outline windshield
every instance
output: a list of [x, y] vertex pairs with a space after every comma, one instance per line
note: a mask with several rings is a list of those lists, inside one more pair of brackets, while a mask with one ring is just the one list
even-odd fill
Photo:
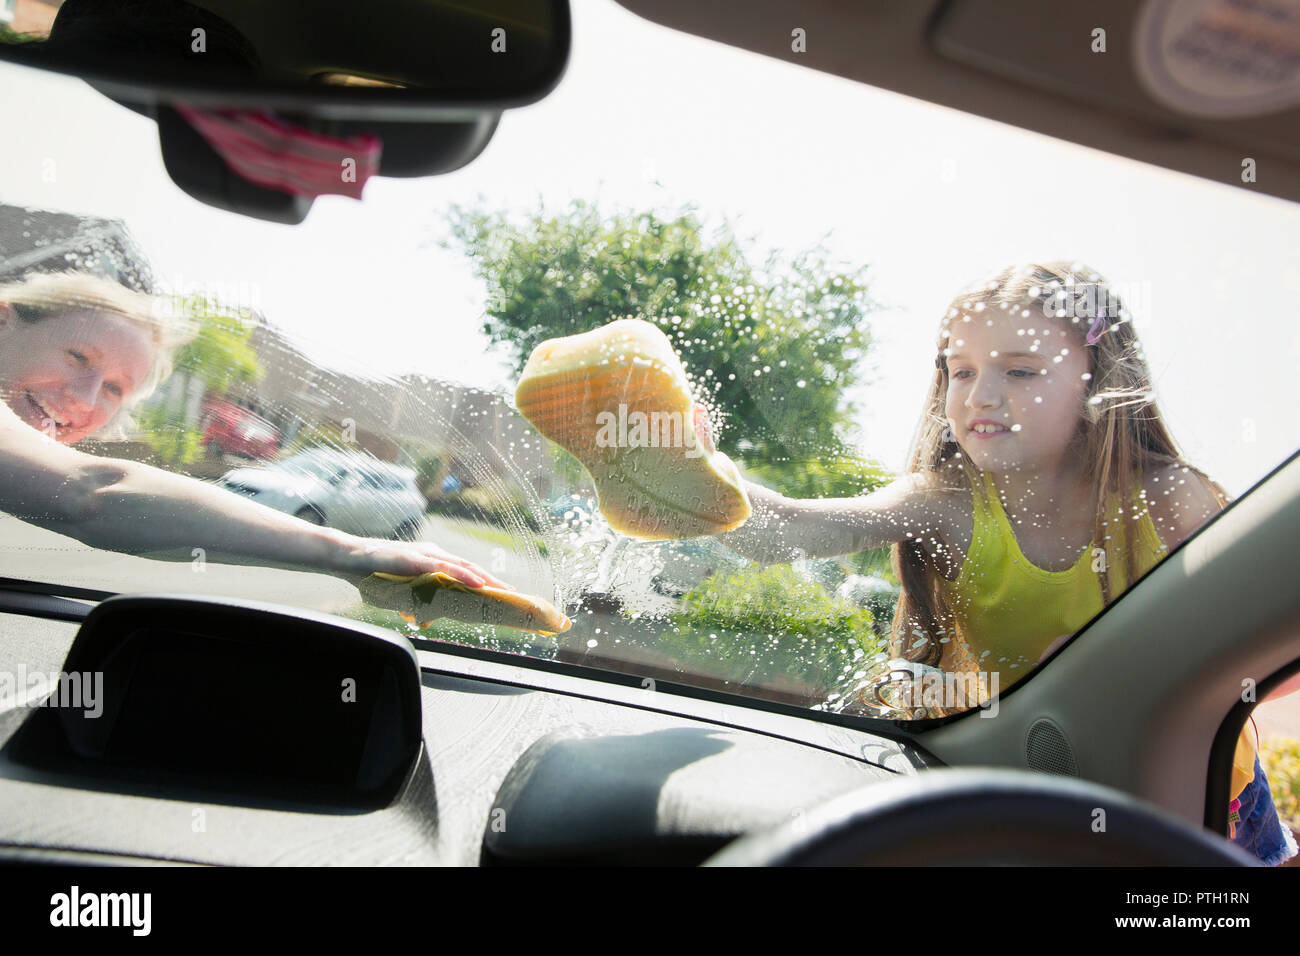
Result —
[[344, 469], [340, 462], [325, 459], [309, 452], [291, 456], [278, 463], [282, 469], [308, 475], [333, 484], [342, 476]]
[[[58, 442], [106, 460], [143, 462], [313, 526], [367, 540], [428, 542], [563, 612], [572, 627], [526, 631], [374, 604], [344, 575], [217, 556], [218, 548], [82, 539], [29, 517], [47, 507], [41, 492], [1, 521], [0, 575], [119, 592], [171, 590], [271, 600], [365, 620], [417, 638], [489, 648], [850, 714], [908, 719], [955, 712], [1004, 692], [1300, 443], [1290, 378], [1300, 347], [1286, 304], [1300, 289], [1297, 206], [1129, 161], [665, 30], [605, 1], [575, 7], [573, 57], [561, 86], [540, 104], [506, 113], [486, 152], [460, 172], [426, 179], [373, 178], [362, 201], [322, 196], [300, 227], [228, 215], [186, 197], [162, 167], [156, 125], [71, 78], [0, 65], [8, 127], [0, 211], [0, 282], [86, 272], [170, 304], [193, 328], [168, 363], [99, 363], [95, 388], [118, 389], [102, 422], [72, 403], [63, 362], [92, 367], [79, 342], [131, 357], [135, 325], [88, 328], [68, 309], [38, 321], [49, 354], [0, 338], [0, 383], [14, 413]], [[590, 370], [585, 339], [557, 353], [538, 346], [633, 319], [621, 348], [659, 357], [623, 366], [613, 386]], [[235, 469], [272, 467], [356, 479], [319, 493], [224, 479]], [[975, 674], [974, 696], [918, 695], [925, 676]], [[655, 367], [654, 389], [679, 418], [639, 421], [635, 395]], [[647, 524], [628, 487], [696, 522]], [[24, 336], [36, 311], [15, 299], [11, 325]], [[408, 469], [358, 473], [364, 460]], [[204, 416], [219, 401], [237, 412]], [[158, 510], [159, 528], [182, 511]]]

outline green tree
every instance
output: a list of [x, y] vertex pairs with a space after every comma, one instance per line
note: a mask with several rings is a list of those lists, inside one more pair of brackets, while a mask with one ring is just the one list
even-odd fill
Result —
[[[223, 394], [236, 382], [255, 382], [266, 374], [251, 341], [256, 323], [249, 313], [224, 307], [216, 301], [201, 295], [173, 297], [172, 306], [190, 317], [198, 325], [198, 335], [178, 350], [174, 358], [174, 369], [201, 377], [206, 383], [206, 391]], [[201, 454], [201, 435], [197, 429], [175, 419], [164, 403], [153, 403], [142, 410], [137, 417], [138, 426], [155, 452], [164, 463], [175, 465], [191, 465]]]
[[864, 268], [840, 272], [828, 265], [822, 248], [800, 253], [787, 262], [775, 251], [756, 267], [727, 223], [708, 241], [692, 206], [669, 218], [650, 212], [620, 212], [605, 218], [594, 204], [578, 200], [561, 216], [549, 216], [540, 208], [518, 226], [503, 212], [453, 206], [449, 213], [450, 236], [442, 245], [466, 253], [489, 291], [483, 330], [492, 342], [508, 346], [519, 372], [533, 348], [545, 339], [586, 331], [621, 317], [635, 316], [657, 323], [670, 337], [701, 400], [713, 410], [719, 448], [769, 478], [786, 493], [806, 495], [874, 487], [884, 478], [847, 448], [841, 437], [856, 410], [845, 395], [859, 381], [861, 360], [871, 342], [863, 319], [872, 307]]
[[223, 394], [237, 382], [254, 383], [266, 374], [251, 341], [257, 323], [252, 315], [245, 311], [227, 308], [201, 294], [176, 299], [178, 307], [186, 310], [199, 324], [199, 334], [177, 352], [175, 363], [177, 369], [187, 371], [205, 378], [209, 391]]
[[747, 476], [764, 484], [774, 485], [784, 489], [797, 488], [802, 497], [851, 497], [867, 493], [898, 477], [877, 463], [852, 454], [831, 452], [818, 457], [746, 462]]

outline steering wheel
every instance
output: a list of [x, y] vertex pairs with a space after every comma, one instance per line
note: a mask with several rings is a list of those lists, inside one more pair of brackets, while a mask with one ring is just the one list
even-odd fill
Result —
[[741, 837], [704, 862], [708, 866], [1003, 865], [1184, 866], [1259, 866], [1259, 861], [1221, 836], [1194, 826], [1132, 795], [1091, 781], [1009, 769], [965, 768], [926, 770], [912, 776], [846, 793], [777, 827]]

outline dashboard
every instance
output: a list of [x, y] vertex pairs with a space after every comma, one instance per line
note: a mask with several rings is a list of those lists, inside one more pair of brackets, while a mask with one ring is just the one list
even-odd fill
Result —
[[[736, 838], [794, 820], [841, 794], [917, 772], [935, 761], [909, 744], [850, 728], [730, 703], [687, 697], [450, 652], [419, 650], [419, 750], [393, 800], [375, 809], [328, 807], [264, 795], [167, 786], [166, 775], [129, 781], [24, 760], [13, 745], [21, 729], [43, 711], [18, 705], [0, 713], [0, 851], [5, 859], [38, 862], [105, 862], [277, 865], [521, 865], [557, 863], [699, 864]], [[75, 622], [0, 613], [0, 665], [58, 672], [77, 633]], [[187, 762], [181, 748], [157, 757], [163, 764]], [[204, 681], [202, 673], [175, 673], [176, 682]], [[302, 740], [302, 747], [329, 751], [329, 742]], [[239, 734], [248, 730], [227, 714]]]

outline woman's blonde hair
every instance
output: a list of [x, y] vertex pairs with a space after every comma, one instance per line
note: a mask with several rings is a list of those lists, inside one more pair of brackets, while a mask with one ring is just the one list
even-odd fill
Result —
[[93, 436], [102, 439], [126, 438], [134, 426], [130, 412], [157, 389], [173, 372], [176, 351], [197, 336], [200, 327], [191, 314], [168, 298], [133, 291], [114, 281], [87, 272], [32, 273], [18, 281], [0, 284], [0, 302], [14, 306], [20, 320], [31, 323], [53, 315], [71, 310], [110, 314], [123, 318], [146, 333], [155, 347], [149, 370], [133, 392], [125, 398], [117, 413]]
[[[1106, 502], [1113, 493], [1126, 504], [1140, 486], [1145, 470], [1178, 463], [1205, 483], [1223, 508], [1231, 500], [1221, 485], [1184, 460], [1155, 403], [1151, 374], [1127, 309], [1098, 273], [1082, 264], [1052, 261], [1009, 267], [972, 286], [952, 301], [939, 334], [935, 371], [909, 452], [907, 472], [925, 474], [937, 486], [969, 493], [982, 481], [978, 466], [951, 436], [945, 410], [948, 381], [947, 358], [953, 323], [985, 314], [987, 310], [1030, 310], [1029, 316], [1070, 320], [1073, 342], [1088, 354], [1088, 381], [1078, 429], [1071, 439], [1093, 493], [1094, 541], [1105, 541], [1106, 533]], [[891, 549], [892, 566], [903, 588], [894, 617], [892, 651], [897, 655], [937, 666], [942, 656], [941, 634], [955, 641], [954, 618], [943, 597], [935, 558], [918, 539], [896, 542]], [[1123, 566], [1126, 588], [1138, 575], [1133, 547], [1126, 547]], [[1113, 601], [1108, 573], [1099, 575], [1104, 605]]]

